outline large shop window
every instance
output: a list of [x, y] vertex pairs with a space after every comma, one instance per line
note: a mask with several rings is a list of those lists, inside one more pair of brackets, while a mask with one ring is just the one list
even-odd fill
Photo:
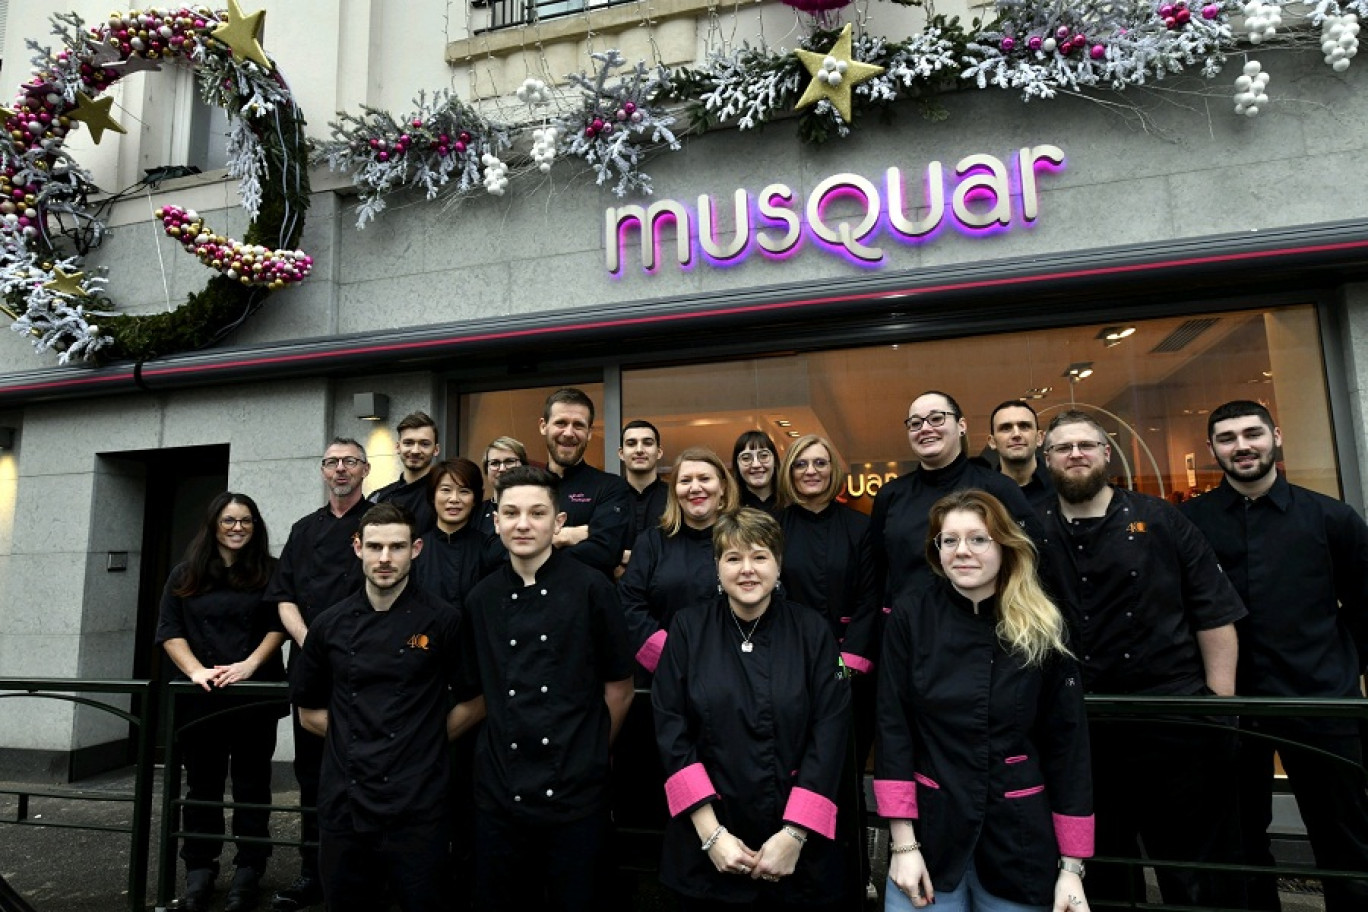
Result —
[[623, 419], [648, 418], [659, 426], [668, 457], [691, 445], [709, 446], [728, 460], [737, 435], [752, 428], [767, 431], [783, 451], [790, 440], [814, 432], [830, 438], [850, 473], [846, 494], [853, 504], [865, 510], [882, 483], [912, 468], [903, 420], [911, 397], [932, 388], [954, 395], [965, 411], [971, 456], [986, 451], [990, 410], [1003, 399], [1029, 398], [1040, 413], [1042, 427], [1061, 410], [1074, 406], [1094, 415], [1113, 437], [1112, 477], [1122, 485], [1168, 498], [1200, 492], [1219, 483], [1220, 473], [1205, 445], [1207, 413], [1222, 402], [1236, 398], [1262, 401], [1274, 413], [1284, 433], [1283, 465], [1292, 481], [1339, 498], [1340, 491], [1316, 312], [1312, 306], [1296, 306], [1034, 331], [651, 369], [623, 370], [622, 379]]
[[604, 387], [602, 383], [567, 383], [549, 386], [464, 394], [460, 397], [458, 431], [461, 454], [481, 464], [488, 444], [498, 437], [510, 436], [525, 446], [530, 461], [539, 465], [546, 465], [547, 451], [539, 426], [546, 398], [562, 386], [574, 386], [584, 391], [594, 402], [598, 411], [593, 424], [591, 438], [585, 452], [585, 460], [592, 465], [603, 467], [605, 438], [610, 439], [616, 451], [618, 436], [617, 431], [605, 432], [603, 417]]

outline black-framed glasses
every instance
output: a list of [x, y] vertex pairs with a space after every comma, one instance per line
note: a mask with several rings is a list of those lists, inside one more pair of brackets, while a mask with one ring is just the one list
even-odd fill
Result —
[[218, 522], [221, 527], [226, 530], [230, 530], [236, 527], [240, 527], [244, 529], [251, 529], [254, 525], [254, 519], [250, 517], [243, 518], [225, 517], [221, 517]]
[[347, 457], [326, 457], [321, 460], [321, 466], [325, 469], [337, 469], [339, 465], [349, 469], [353, 469], [367, 461], [357, 457], [349, 456]]
[[939, 535], [934, 540], [939, 550], [947, 552], [956, 552], [962, 543], [966, 545], [971, 554], [980, 555], [986, 552], [994, 540], [986, 534], [976, 534], [963, 538], [952, 535]]
[[494, 469], [505, 470], [520, 466], [523, 464], [521, 459], [513, 457], [504, 459], [485, 460], [485, 465], [486, 469]]
[[1108, 446], [1105, 442], [1089, 440], [1070, 443], [1062, 443], [1046, 446], [1045, 450], [1052, 455], [1067, 457], [1076, 449], [1083, 455], [1088, 456]]
[[796, 460], [793, 464], [793, 469], [800, 472], [804, 472], [811, 468], [818, 471], [823, 471], [829, 468], [831, 464], [830, 460], [823, 458], [815, 458], [811, 459], [802, 459]]
[[925, 425], [935, 429], [943, 426], [948, 418], [954, 417], [954, 412], [939, 410], [934, 410], [929, 412], [924, 416], [911, 415], [903, 422], [906, 429], [913, 432], [920, 430]]

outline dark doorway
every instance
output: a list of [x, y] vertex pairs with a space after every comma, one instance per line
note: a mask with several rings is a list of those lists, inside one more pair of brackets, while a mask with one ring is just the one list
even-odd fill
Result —
[[[162, 592], [170, 571], [181, 558], [203, 519], [203, 513], [211, 499], [227, 489], [229, 446], [225, 444], [119, 453], [115, 458], [136, 465], [145, 472], [145, 499], [137, 619], [132, 677], [162, 680], [167, 674], [165, 654], [154, 642]], [[162, 745], [159, 737], [158, 748], [159, 760]]]

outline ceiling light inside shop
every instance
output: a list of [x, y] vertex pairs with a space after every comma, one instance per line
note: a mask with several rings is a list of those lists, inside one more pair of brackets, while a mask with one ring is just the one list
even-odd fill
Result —
[[1118, 344], [1136, 332], [1136, 326], [1109, 326], [1101, 329], [1097, 334], [1097, 338], [1103, 341], [1106, 347], [1111, 347]]
[[1073, 381], [1085, 379], [1093, 374], [1093, 362], [1075, 362], [1068, 366], [1061, 376]]

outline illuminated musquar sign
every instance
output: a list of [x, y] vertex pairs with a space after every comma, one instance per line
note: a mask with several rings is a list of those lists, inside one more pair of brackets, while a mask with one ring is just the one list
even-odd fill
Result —
[[[1020, 221], [1031, 224], [1038, 216], [1037, 172], [1062, 170], [1065, 153], [1054, 144], [1020, 148], [1011, 168], [992, 154], [969, 155], [955, 164], [948, 208], [945, 169], [940, 161], [932, 161], [925, 168], [925, 200], [919, 208], [908, 199], [902, 169], [894, 167], [887, 169], [882, 193], [873, 181], [853, 173], [836, 174], [818, 183], [803, 204], [785, 183], [768, 184], [755, 198], [745, 189], [736, 189], [732, 199], [734, 229], [728, 237], [719, 237], [714, 199], [700, 194], [695, 215], [680, 201], [664, 199], [644, 207], [636, 204], [608, 208], [605, 213], [606, 267], [611, 274], [622, 272], [624, 248], [629, 247], [633, 228], [638, 233], [642, 267], [648, 273], [656, 270], [669, 239], [661, 236], [662, 226], [674, 225], [675, 260], [681, 268], [691, 268], [697, 255], [716, 266], [736, 264], [757, 250], [768, 258], [781, 259], [793, 254], [809, 236], [825, 249], [869, 266], [882, 264], [885, 251], [870, 243], [882, 231], [901, 243], [921, 243], [933, 238], [946, 224], [947, 207], [953, 223], [971, 235], [1008, 229], [1013, 219], [1013, 200], [1020, 201]], [[836, 199], [856, 200], [856, 215], [828, 222], [825, 207]], [[909, 202], [923, 215], [909, 217]]]

